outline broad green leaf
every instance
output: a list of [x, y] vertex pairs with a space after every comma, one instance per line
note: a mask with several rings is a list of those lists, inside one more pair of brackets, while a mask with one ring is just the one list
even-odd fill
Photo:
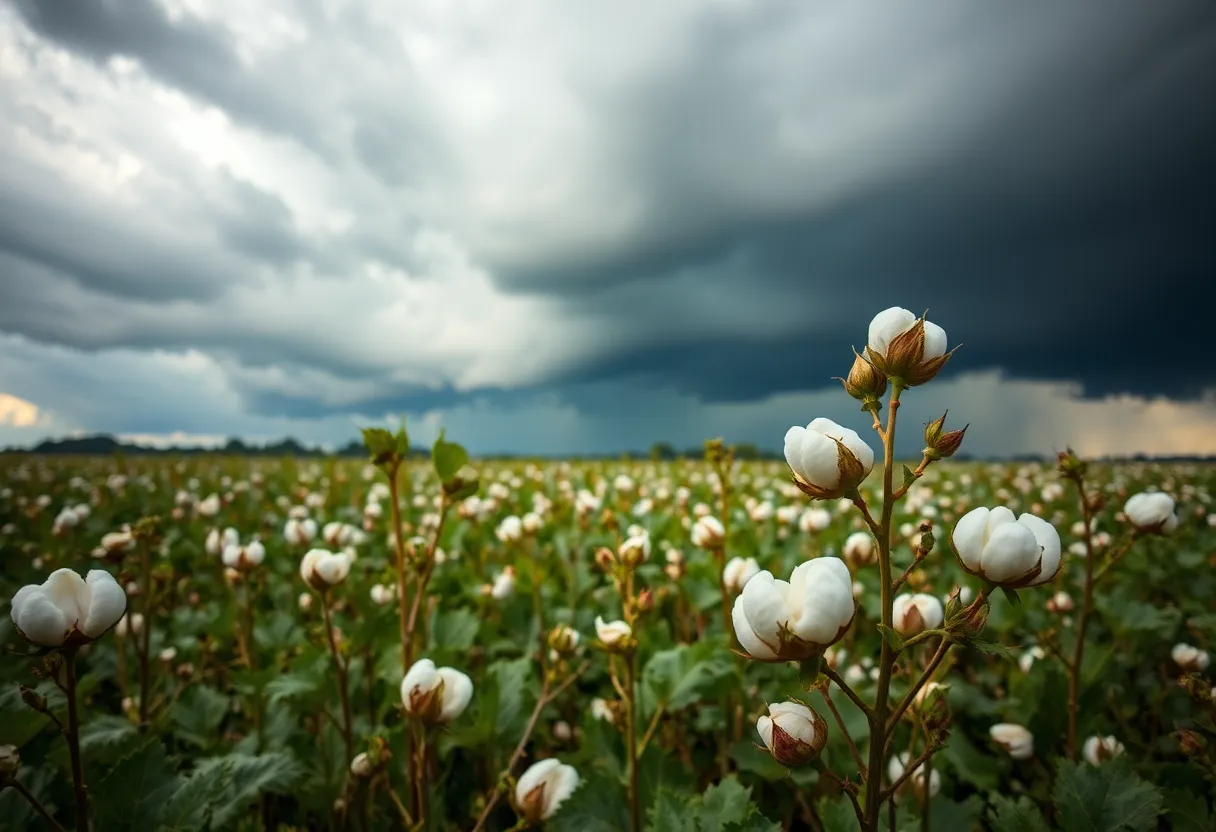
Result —
[[546, 832], [621, 832], [629, 827], [627, 800], [621, 785], [616, 779], [599, 776], [592, 776], [587, 778], [546, 823]]
[[1057, 808], [1062, 832], [1148, 832], [1157, 828], [1156, 818], [1163, 812], [1163, 800], [1160, 791], [1133, 773], [1125, 760], [1117, 759], [1097, 767], [1065, 761], [1060, 762], [1053, 791], [1053, 799]]
[[1168, 789], [1165, 794], [1165, 804], [1167, 808], [1167, 817], [1173, 832], [1210, 832], [1216, 828], [1216, 819], [1209, 807], [1208, 802], [1202, 793], [1177, 789]]
[[97, 830], [115, 829], [152, 830], [160, 825], [166, 802], [179, 788], [179, 780], [159, 741], [152, 740], [137, 749], [119, 762], [93, 791], [95, 823]]
[[431, 650], [458, 653], [463, 653], [473, 647], [480, 625], [480, 621], [476, 613], [471, 610], [462, 608], [436, 614], [430, 630]]
[[204, 771], [199, 771], [182, 781], [179, 788], [166, 803], [161, 821], [160, 832], [196, 832], [207, 829], [211, 818], [213, 806], [219, 803], [231, 780], [231, 771], [229, 767], [217, 766]]
[[174, 734], [181, 740], [199, 747], [206, 747], [217, 741], [217, 730], [229, 710], [230, 704], [229, 697], [213, 688], [199, 685], [189, 687], [173, 707], [172, 718], [174, 725]]
[[987, 813], [992, 832], [1048, 832], [1048, 827], [1040, 811], [1027, 796], [1019, 796], [1016, 800], [995, 792], [991, 797], [992, 809]]
[[469, 463], [469, 456], [466, 450], [459, 444], [446, 441], [444, 432], [441, 431], [432, 448], [432, 461], [438, 477], [441, 483], [446, 484], [452, 482], [461, 468]]

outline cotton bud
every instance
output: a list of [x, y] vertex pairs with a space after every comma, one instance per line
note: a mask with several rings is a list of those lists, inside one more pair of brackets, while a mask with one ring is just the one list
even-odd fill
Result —
[[934, 595], [919, 594], [904, 594], [895, 598], [893, 605], [894, 629], [902, 636], [906, 638], [916, 635], [926, 630], [938, 629], [942, 626], [944, 619], [944, 611], [941, 603]]
[[515, 570], [513, 566], [507, 565], [499, 574], [495, 576], [489, 592], [490, 597], [500, 601], [508, 599], [514, 594], [516, 581]]
[[775, 760], [785, 766], [792, 768], [807, 764], [820, 753], [827, 739], [827, 724], [821, 717], [805, 705], [797, 702], [788, 701], [769, 706], [769, 713], [760, 717], [756, 726], [763, 743]]
[[530, 824], [536, 824], [551, 817], [580, 784], [579, 775], [572, 766], [561, 764], [557, 758], [550, 758], [535, 763], [527, 769], [517, 782], [514, 794], [515, 808], [520, 817]]
[[794, 426], [787, 431], [784, 443], [784, 454], [794, 476], [794, 484], [812, 499], [834, 499], [844, 496], [857, 487], [871, 471], [874, 461], [873, 451], [853, 430], [845, 428], [826, 418], [820, 417], [809, 423], [806, 428]]
[[520, 540], [523, 535], [523, 526], [521, 518], [515, 515], [511, 515], [506, 517], [501, 521], [496, 529], [495, 533], [500, 542], [508, 544], [514, 543]]
[[0, 745], [0, 777], [15, 774], [20, 767], [20, 755], [16, 746], [10, 744]]
[[[918, 804], [922, 804], [940, 791], [941, 784], [940, 775], [935, 767], [929, 772], [927, 787], [925, 768], [923, 763], [906, 779], [897, 791], [897, 799], [901, 799], [910, 794]], [[891, 759], [888, 765], [888, 778], [893, 782], [902, 777], [910, 760], [910, 752], [904, 751]]]
[[1055, 613], [1064, 613], [1071, 612], [1074, 608], [1075, 604], [1071, 595], [1064, 591], [1057, 591], [1046, 604], [1047, 611]]
[[606, 622], [598, 615], [595, 621], [596, 632], [598, 638], [608, 652], [623, 652], [631, 646], [632, 636], [632, 628], [625, 621], [619, 620]]
[[618, 554], [621, 562], [631, 568], [638, 566], [649, 557], [651, 546], [649, 534], [640, 529], [640, 533], [631, 534], [620, 546]]
[[832, 518], [830, 512], [824, 509], [812, 507], [804, 511], [799, 518], [799, 527], [803, 533], [810, 534], [820, 532], [826, 529], [830, 526]]
[[722, 576], [722, 582], [729, 593], [737, 593], [741, 591], [750, 579], [760, 572], [760, 568], [755, 558], [748, 558], [734, 557], [725, 565]]
[[684, 557], [680, 551], [672, 549], [667, 551], [666, 556], [666, 563], [664, 570], [669, 579], [673, 581], [679, 581], [683, 576], [685, 572], [685, 568]]
[[300, 573], [304, 580], [313, 588], [322, 591], [341, 584], [349, 575], [351, 563], [348, 555], [344, 552], [334, 553], [321, 549], [311, 549], [301, 561]]
[[251, 571], [263, 562], [265, 553], [264, 545], [259, 541], [255, 540], [245, 546], [231, 545], [224, 549], [222, 561], [225, 566], [241, 571]]
[[370, 760], [367, 752], [361, 752], [352, 759], [350, 766], [350, 773], [356, 777], [365, 778], [371, 777], [374, 773], [375, 769]]
[[118, 623], [126, 611], [127, 599], [122, 589], [112, 576], [103, 570], [90, 570], [84, 579], [72, 569], [63, 568], [55, 571], [43, 583], [24, 586], [11, 599], [10, 614], [18, 633], [34, 644], [45, 647], [78, 646], [99, 638]]
[[372, 602], [378, 605], [383, 606], [392, 602], [396, 599], [397, 593], [396, 588], [381, 584], [376, 584], [371, 587], [369, 594]]
[[992, 739], [1004, 748], [1007, 753], [1015, 760], [1026, 760], [1034, 755], [1034, 738], [1030, 731], [1020, 725], [1008, 723], [1000, 723], [991, 726], [989, 732]]
[[965, 570], [998, 586], [1016, 588], [1038, 585], [1051, 580], [1059, 570], [1061, 549], [1058, 533], [1053, 526], [1040, 518], [1024, 513], [1018, 518], [1006, 507], [990, 509], [981, 507], [970, 511], [957, 522], [952, 535], [952, 542], [959, 561]]
[[745, 651], [754, 659], [765, 661], [800, 660], [810, 658], [841, 638], [851, 624], [855, 609], [851, 577], [842, 560], [832, 557], [821, 557], [801, 564], [793, 570], [789, 582], [776, 579], [767, 571], [761, 571], [749, 580], [733, 606], [732, 619], [737, 639]]
[[969, 425], [961, 429], [944, 432], [946, 413], [940, 418], [927, 424], [924, 436], [925, 440], [924, 456], [935, 461], [953, 456], [961, 445], [966, 431]]
[[1128, 499], [1122, 511], [1129, 521], [1139, 532], [1167, 534], [1177, 528], [1179, 520], [1175, 512], [1175, 502], [1170, 495], [1159, 492], [1143, 492], [1135, 495]]
[[544, 522], [540, 515], [534, 512], [528, 512], [522, 519], [522, 528], [525, 534], [531, 535], [535, 535], [543, 528]]
[[120, 618], [115, 627], [115, 634], [120, 637], [125, 637], [129, 635], [137, 635], [141, 633], [143, 628], [144, 618], [141, 613], [135, 613], [131, 614], [125, 614]]
[[1207, 741], [1201, 734], [1189, 729], [1179, 729], [1171, 735], [1179, 744], [1181, 752], [1186, 756], [1191, 757], [1197, 757], [1203, 755], [1207, 747]]
[[1183, 672], [1203, 672], [1209, 666], [1210, 660], [1209, 654], [1201, 649], [1185, 643], [1178, 643], [1171, 649], [1171, 658]]
[[284, 537], [289, 545], [302, 547], [310, 543], [317, 536], [317, 526], [315, 521], [306, 517], [302, 519], [292, 517], [284, 526]]
[[552, 725], [552, 733], [555, 740], [559, 742], [568, 742], [573, 736], [573, 730], [567, 721], [559, 720]]
[[612, 703], [609, 703], [605, 698], [593, 698], [590, 705], [591, 714], [594, 719], [607, 722], [611, 724], [615, 724], [617, 718], [617, 714]]
[[698, 518], [692, 526], [690, 534], [692, 545], [702, 549], [717, 549], [723, 545], [725, 537], [725, 530], [723, 524], [715, 517], [707, 515]]
[[601, 547], [596, 550], [594, 558], [597, 566], [602, 570], [609, 573], [617, 564], [616, 556], [612, 550], [607, 547]]
[[135, 548], [136, 542], [135, 537], [129, 529], [121, 531], [108, 533], [101, 537], [100, 545], [108, 557], [116, 557], [131, 551]]
[[648, 588], [640, 591], [637, 596], [636, 604], [636, 608], [639, 613], [646, 613], [653, 610], [655, 602], [653, 592]]
[[472, 680], [465, 674], [450, 667], [437, 668], [431, 659], [421, 659], [413, 664], [401, 683], [401, 694], [405, 711], [411, 716], [427, 724], [446, 724], [461, 715], [470, 703], [473, 692]]
[[567, 656], [576, 652], [580, 644], [581, 636], [578, 631], [565, 624], [559, 624], [550, 631], [548, 641], [550, 648], [559, 655]]
[[844, 544], [842, 552], [844, 559], [856, 567], [874, 562], [876, 556], [873, 536], [869, 533], [864, 531], [858, 531], [850, 534]]
[[902, 308], [891, 307], [876, 315], [869, 326], [866, 354], [874, 367], [901, 387], [911, 387], [923, 384], [934, 378], [950, 358], [951, 353], [947, 352], [947, 336], [942, 328]]
[[1093, 766], [1097, 766], [1123, 754], [1125, 750], [1123, 744], [1113, 736], [1091, 736], [1083, 742], [1082, 757]]
[[914, 704], [920, 708], [926, 708], [926, 706], [932, 706], [934, 700], [945, 696], [950, 686], [934, 681], [930, 681], [918, 690], [914, 698]]
[[875, 407], [887, 389], [887, 378], [867, 360], [855, 352], [855, 359], [847, 377], [841, 380], [845, 390], [852, 397], [863, 402], [863, 409], [869, 410]]

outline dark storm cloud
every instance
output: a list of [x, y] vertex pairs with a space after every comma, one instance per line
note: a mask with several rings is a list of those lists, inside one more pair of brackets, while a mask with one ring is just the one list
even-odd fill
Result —
[[[816, 64], [816, 26], [793, 26], [805, 5], [783, 2], [704, 20], [646, 78], [620, 87], [579, 76], [575, 83], [603, 125], [607, 172], [630, 180], [644, 220], [603, 243], [556, 245], [531, 225], [519, 225], [515, 249], [477, 252], [500, 288], [559, 299], [565, 309], [642, 328], [544, 383], [584, 410], [630, 403], [595, 400], [586, 385], [621, 380], [725, 403], [827, 385], [849, 367], [849, 345], [863, 347], [869, 317], [892, 303], [929, 312], [962, 348], [947, 373], [994, 367], [1020, 377], [1080, 380], [1091, 395], [1116, 391], [1193, 396], [1216, 382], [1202, 319], [1216, 304], [1216, 247], [1211, 246], [1216, 178], [1216, 7], [1204, 2], [1133, 4], [943, 6], [944, 14], [923, 13], [896, 37], [837, 49], [849, 59], [835, 76]], [[340, 114], [315, 105], [311, 80], [341, 67], [301, 66], [267, 58], [269, 83], [253, 83], [227, 33], [189, 17], [174, 21], [154, 1], [9, 0], [34, 31], [102, 65], [115, 54], [135, 57], [156, 78], [216, 105], [235, 118], [295, 139], [330, 159], [337, 144], [326, 122], [349, 123], [351, 150], [361, 166], [395, 189], [433, 178], [445, 151], [424, 125], [424, 113], [360, 90]], [[246, 272], [171, 248], [121, 257], [103, 236], [82, 246], [46, 230], [72, 215], [62, 194], [0, 216], [0, 248], [117, 295], [153, 300], [214, 298]], [[350, 379], [373, 379], [377, 371], [306, 339], [223, 326], [150, 325], [136, 330], [81, 332], [44, 300], [9, 274], [4, 295], [29, 298], [3, 325], [56, 343], [209, 349], [254, 367], [318, 367]], [[216, 229], [226, 247], [283, 270], [303, 257], [340, 266], [363, 256], [401, 263], [393, 235], [352, 230], [344, 252], [300, 242], [282, 200], [232, 179]], [[858, 159], [836, 180], [838, 154], [826, 154], [826, 166], [799, 166], [783, 156], [784, 108], [812, 113], [810, 142], [860, 118]], [[674, 283], [711, 295], [729, 310], [746, 298], [782, 325], [668, 332], [691, 312]], [[880, 137], [865, 115], [919, 103], [902, 79], [921, 73], [932, 81], [946, 75], [955, 98], [910, 117], [911, 134]], [[310, 417], [343, 411], [347, 404], [252, 387], [242, 393], [252, 411]], [[467, 392], [386, 385], [390, 392], [358, 403], [368, 410], [443, 408], [461, 402]], [[353, 12], [320, 28], [342, 56], [390, 37]], [[764, 62], [764, 44], [781, 44], [786, 30], [808, 38], [806, 73], [788, 48], [776, 70]], [[512, 404], [514, 392], [478, 390], [494, 406]], [[305, 3], [300, 13], [316, 24], [320, 13]]]

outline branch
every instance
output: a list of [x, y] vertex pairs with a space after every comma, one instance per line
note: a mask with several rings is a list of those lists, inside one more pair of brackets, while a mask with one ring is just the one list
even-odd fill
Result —
[[829, 686], [825, 685], [820, 688], [820, 692], [835, 720], [842, 734], [846, 739], [851, 752], [862, 778], [862, 782], [865, 783], [865, 764], [855, 743], [848, 731], [839, 712], [830, 696]]
[[917, 480], [922, 477], [926, 469], [933, 460], [926, 454], [925, 454], [915, 470], [912, 471], [912, 478], [906, 482], [902, 483], [894, 492], [892, 496], [893, 501], [901, 499], [907, 492], [912, 484]]
[[0, 782], [0, 791], [7, 787], [11, 787], [18, 793], [23, 796], [33, 809], [43, 818], [50, 828], [56, 832], [66, 832], [65, 828], [52, 818], [44, 807], [30, 791], [21, 783], [13, 777], [5, 776]]
[[1134, 532], [1123, 546], [1108, 558], [1105, 564], [1094, 574], [1093, 579], [1094, 584], [1098, 583], [1107, 572], [1111, 568], [1129, 552], [1140, 536]]
[[860, 511], [870, 531], [876, 538], [880, 538], [881, 530], [878, 524], [871, 515], [867, 504], [859, 491], [855, 489], [851, 495], [848, 495], [850, 500]]
[[947, 638], [943, 638], [925, 671], [908, 692], [892, 714], [887, 724], [888, 732], [892, 729], [914, 701], [917, 694], [931, 678], [948, 651], [952, 642]]
[[888, 800], [894, 795], [898, 788], [912, 776], [920, 766], [924, 764], [935, 753], [942, 747], [938, 745], [931, 745], [906, 767], [901, 775], [885, 790], [881, 794], [879, 800], [880, 804]]
[[852, 689], [839, 675], [836, 671], [829, 666], [825, 662], [822, 668], [822, 672], [846, 694], [850, 699], [868, 718], [872, 716], [872, 710]]

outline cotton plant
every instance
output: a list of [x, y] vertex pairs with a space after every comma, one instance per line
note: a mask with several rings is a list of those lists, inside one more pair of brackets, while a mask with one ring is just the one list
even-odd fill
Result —
[[[910, 782], [923, 802], [935, 788], [939, 773], [925, 767], [948, 740], [949, 719], [922, 719], [926, 742], [918, 755], [887, 758], [892, 738], [912, 708], [927, 685], [939, 683], [938, 672], [951, 646], [973, 640], [983, 627], [992, 591], [1009, 593], [1049, 583], [1059, 570], [1062, 549], [1057, 531], [1048, 521], [1027, 512], [1019, 517], [1005, 506], [977, 507], [958, 520], [949, 539], [960, 566], [984, 585], [979, 595], [964, 607], [956, 594], [944, 605], [934, 594], [898, 592], [936, 547], [931, 523], [924, 523], [914, 542], [912, 564], [901, 576], [893, 573], [892, 550], [897, 534], [896, 507], [933, 463], [952, 456], [961, 445], [966, 429], [946, 430], [944, 416], [927, 425], [921, 462], [896, 482], [894, 453], [897, 418], [903, 393], [932, 381], [952, 356], [943, 328], [904, 309], [892, 308], [879, 313], [870, 324], [864, 356], [857, 353], [843, 387], [869, 413], [881, 447], [881, 457], [857, 431], [822, 416], [786, 431], [784, 453], [794, 487], [813, 501], [848, 502], [860, 513], [866, 533], [845, 543], [853, 568], [866, 569], [871, 558], [877, 562], [879, 607], [859, 617], [853, 577], [844, 560], [824, 555], [798, 565], [785, 581], [763, 570], [749, 580], [733, 606], [732, 624], [743, 654], [755, 662], [797, 662], [809, 690], [819, 690], [850, 750], [857, 770], [852, 778], [821, 769], [839, 781], [863, 830], [878, 830], [888, 802], [905, 793]], [[856, 626], [875, 620], [882, 634], [880, 654], [865, 679], [873, 681], [873, 700], [866, 701], [858, 690], [861, 679], [841, 677], [822, 656]], [[832, 702], [830, 690], [837, 687], [863, 714], [868, 724], [868, 749], [853, 738]], [[775, 716], [768, 716], [758, 726], [769, 752], [787, 765], [816, 760], [817, 754], [788, 754], [791, 742], [773, 743]], [[881, 476], [881, 510], [875, 515], [861, 488], [877, 467]], [[817, 726], [801, 734], [818, 738], [827, 725], [803, 703], [792, 703], [790, 712]], [[932, 657], [916, 661], [921, 643], [934, 645]], [[896, 674], [911, 680], [897, 696]], [[797, 749], [813, 749], [815, 744], [804, 741]], [[880, 418], [886, 393], [886, 420]], [[781, 720], [796, 719], [780, 710]], [[1026, 745], [1013, 743], [1019, 754]]]

